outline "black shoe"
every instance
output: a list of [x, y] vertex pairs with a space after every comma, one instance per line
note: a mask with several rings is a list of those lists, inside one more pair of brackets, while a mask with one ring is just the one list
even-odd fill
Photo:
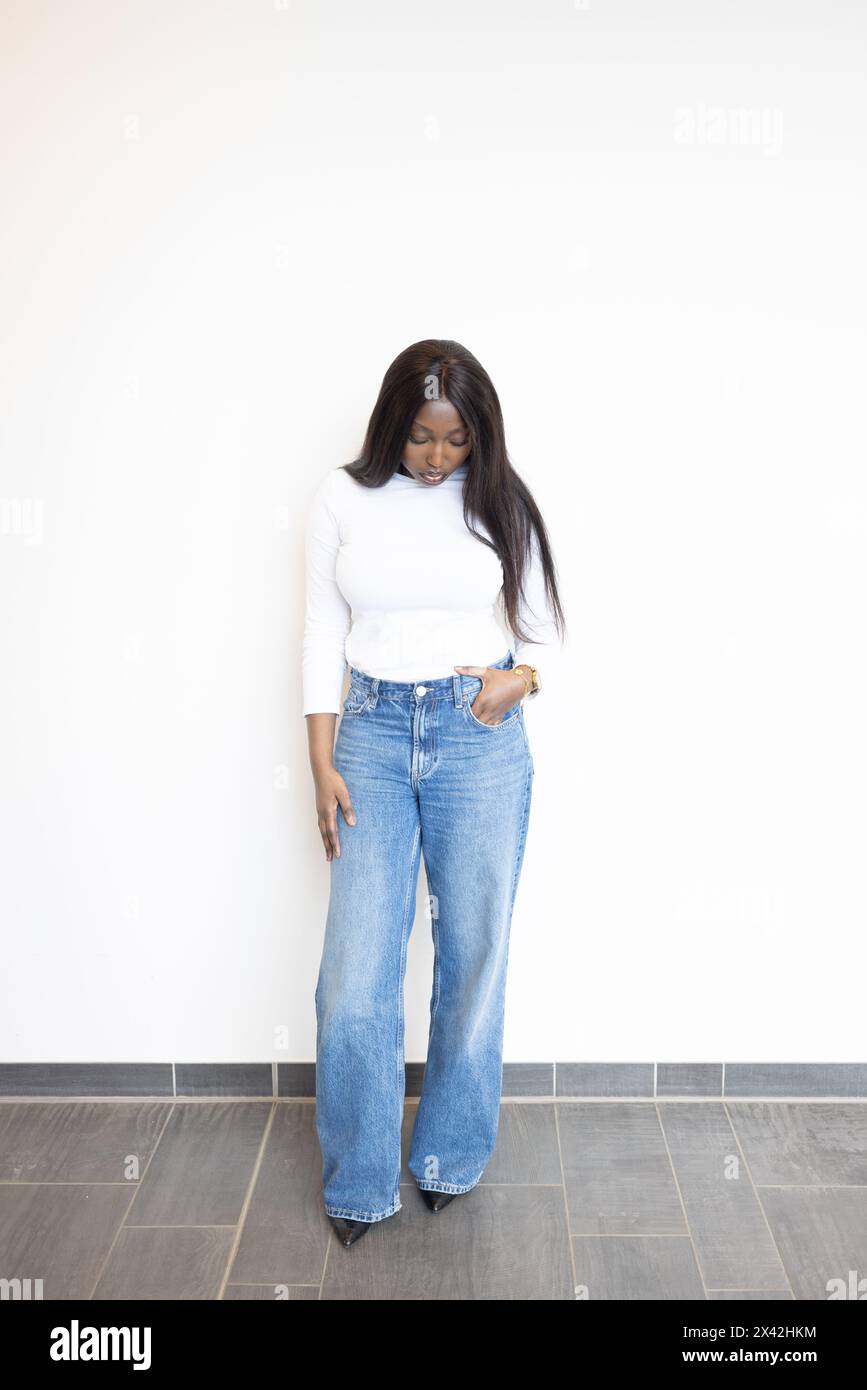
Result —
[[333, 1216], [329, 1215], [329, 1219], [342, 1245], [348, 1248], [367, 1231], [371, 1223], [357, 1220]]
[[421, 1188], [420, 1190], [429, 1208], [435, 1212], [439, 1212], [454, 1199], [454, 1197], [462, 1194], [449, 1193]]

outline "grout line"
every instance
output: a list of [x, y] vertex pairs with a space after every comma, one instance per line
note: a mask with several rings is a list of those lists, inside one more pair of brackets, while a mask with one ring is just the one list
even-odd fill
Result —
[[554, 1119], [557, 1142], [561, 1176], [561, 1188], [563, 1196], [563, 1202], [570, 1262], [572, 1273], [572, 1301], [576, 1300], [578, 1283], [573, 1238], [571, 1228], [571, 1220], [566, 1189], [561, 1138], [560, 1134], [558, 1108], [555, 1103], [554, 1110]]
[[[273, 1285], [266, 1282], [258, 1281], [233, 1281], [229, 1280], [227, 1287], [237, 1288], [246, 1287], [257, 1288], [262, 1287], [269, 1288], [273, 1288]], [[289, 1288], [319, 1288], [318, 1284], [306, 1282], [293, 1282], [285, 1285]], [[278, 1281], [284, 1284], [285, 1281]]]
[[130, 1201], [117, 1229], [116, 1233], [97, 1272], [96, 1277], [88, 1299], [92, 1302], [97, 1287], [121, 1233], [126, 1228], [126, 1221], [137, 1197], [142, 1183], [148, 1172], [163, 1136], [170, 1121], [174, 1108], [172, 1103], [164, 1123], [158, 1134], [154, 1146], [144, 1170], [134, 1188]]
[[682, 1208], [685, 1225], [692, 1247], [696, 1267], [705, 1296], [705, 1300], [708, 1301], [708, 1288], [706, 1284], [702, 1265], [698, 1253], [688, 1217], [680, 1185], [659, 1109], [659, 1105], [655, 1104], [657, 1122], [668, 1157], [679, 1200]]
[[[84, 1187], [105, 1188], [114, 1187], [135, 1188], [138, 1184], [97, 1179], [81, 1180], [30, 1180], [0, 1179], [0, 1188], [49, 1187]], [[795, 1191], [867, 1191], [867, 1184], [823, 1182], [809, 1183], [752, 1183], [757, 1192], [766, 1190]], [[137, 1224], [127, 1229], [234, 1229], [235, 1223], [185, 1223], [142, 1225]], [[559, 1187], [561, 1183], [536, 1183], [517, 1180], [512, 1182], [492, 1182], [481, 1179], [475, 1186], [494, 1187], [513, 1187], [544, 1188]], [[416, 1186], [415, 1182], [401, 1181], [399, 1187], [412, 1188]]]
[[789, 1184], [779, 1183], [757, 1183], [753, 1180], [753, 1185], [757, 1191], [762, 1190], [821, 1190], [825, 1189], [842, 1190], [863, 1190], [867, 1188], [867, 1184], [830, 1183], [826, 1182], [807, 1184], [809, 1183], [793, 1183]]
[[331, 1224], [326, 1215], [329, 1229], [326, 1238], [326, 1244], [325, 1253], [322, 1270], [322, 1276], [319, 1285], [319, 1290], [318, 1301], [323, 1301], [323, 1293], [329, 1255], [332, 1241], [335, 1237], [332, 1232]]
[[236, 1226], [235, 1235], [228, 1254], [226, 1268], [215, 1301], [222, 1301], [226, 1285], [229, 1281], [229, 1275], [234, 1262], [243, 1232], [244, 1225], [249, 1209], [276, 1112], [276, 1106], [272, 1103], [260, 1143], [256, 1159]]
[[793, 1298], [796, 1298], [787, 1267], [778, 1246], [762, 1203], [747, 1160], [740, 1142], [739, 1136], [734, 1125], [725, 1102], [723, 1102], [723, 1109], [730, 1127], [735, 1143], [739, 1151], [757, 1202], [758, 1207], [767, 1228], [768, 1233], [782, 1269]]

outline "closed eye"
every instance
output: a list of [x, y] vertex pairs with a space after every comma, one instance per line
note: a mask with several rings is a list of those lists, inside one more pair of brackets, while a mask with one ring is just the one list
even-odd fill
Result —
[[[450, 440], [449, 443], [454, 447], [461, 448], [466, 446], [467, 440], [459, 441]], [[420, 440], [410, 436], [410, 442], [415, 445], [422, 445], [428, 442], [427, 440]]]

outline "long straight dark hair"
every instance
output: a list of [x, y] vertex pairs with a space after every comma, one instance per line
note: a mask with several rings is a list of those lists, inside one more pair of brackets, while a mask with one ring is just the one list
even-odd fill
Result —
[[[564, 637], [565, 621], [558, 589], [556, 569], [545, 525], [535, 499], [508, 459], [501, 406], [491, 379], [474, 355], [457, 341], [429, 339], [411, 345], [398, 355], [386, 371], [368, 426], [360, 457], [342, 467], [361, 485], [373, 488], [383, 486], [398, 471], [415, 415], [427, 400], [449, 400], [458, 412], [469, 435], [471, 444], [463, 495], [464, 520], [472, 534], [496, 551], [503, 568], [503, 602], [510, 629], [518, 641], [535, 641], [521, 626], [519, 611], [535, 533], [545, 580], [546, 595], [559, 637]], [[478, 533], [473, 523], [481, 520], [492, 540]]]

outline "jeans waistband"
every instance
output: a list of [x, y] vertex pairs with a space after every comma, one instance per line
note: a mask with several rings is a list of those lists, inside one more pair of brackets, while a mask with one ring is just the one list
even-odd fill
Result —
[[[456, 672], [453, 676], [405, 682], [388, 680], [375, 677], [349, 664], [351, 686], [368, 693], [373, 701], [379, 696], [393, 700], [409, 700], [416, 698], [419, 687], [424, 687], [424, 696], [442, 697], [453, 696], [456, 705], [462, 704], [464, 693], [472, 684], [481, 685], [479, 678], [463, 675]], [[514, 655], [511, 649], [499, 660], [488, 665], [494, 669], [510, 669], [514, 664]]]

